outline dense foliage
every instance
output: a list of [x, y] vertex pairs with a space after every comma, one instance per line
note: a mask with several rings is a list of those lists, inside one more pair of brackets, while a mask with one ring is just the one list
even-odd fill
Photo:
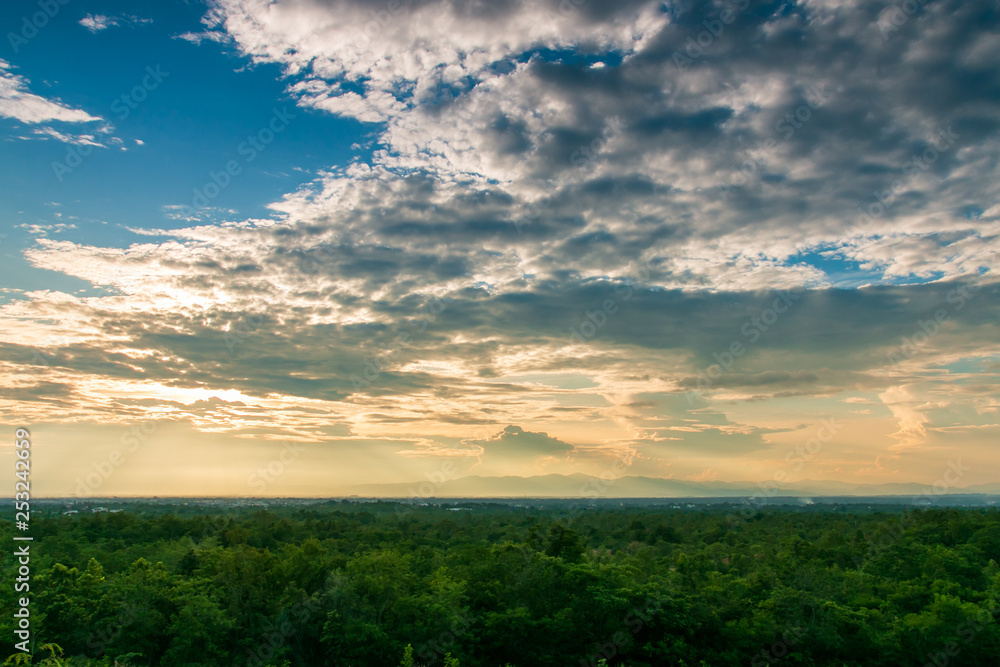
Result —
[[[193, 507], [39, 518], [33, 522], [32, 622], [37, 644], [57, 643], [73, 665], [298, 665], [517, 667], [608, 665], [993, 665], [1000, 654], [1000, 510], [815, 511], [767, 510], [734, 520], [723, 511], [654, 509], [542, 510], [483, 504], [466, 511], [384, 504], [331, 504], [211, 514]], [[5, 609], [15, 608], [11, 586], [3, 592]], [[6, 637], [13, 637], [12, 617], [2, 619]]]

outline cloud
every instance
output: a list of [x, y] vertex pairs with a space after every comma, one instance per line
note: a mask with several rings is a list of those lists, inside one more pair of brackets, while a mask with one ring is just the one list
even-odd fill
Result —
[[[104, 138], [98, 136], [94, 134], [79, 134], [65, 133], [48, 126], [43, 126], [32, 129], [32, 135], [51, 138], [64, 143], [82, 146], [107, 147], [108, 144], [114, 144], [124, 148], [122, 140], [116, 137]], [[101, 128], [104, 134], [110, 131], [110, 128]]]
[[469, 471], [484, 475], [529, 474], [535, 473], [555, 463], [567, 461], [575, 452], [574, 446], [543, 433], [528, 432], [516, 425], [508, 425], [501, 431], [483, 440], [464, 440], [462, 445], [478, 450], [478, 461]]
[[102, 15], [94, 15], [88, 14], [78, 22], [93, 34], [118, 24], [118, 20], [113, 17]]
[[[887, 469], [927, 474], [934, 462], [911, 457], [961, 445], [953, 426], [996, 414], [999, 212], [997, 206], [1000, 72], [992, 65], [999, 20], [980, 3], [930, 2], [886, 40], [877, 27], [883, 5], [807, 2], [762, 6], [740, 14], [698, 54], [691, 46], [725, 5], [708, 1], [669, 6], [648, 2], [534, 3], [409, 2], [393, 14], [383, 2], [217, 0], [205, 18], [206, 32], [178, 38], [227, 42], [252, 63], [276, 63], [296, 104], [367, 123], [374, 142], [372, 154], [320, 171], [314, 179], [271, 203], [269, 218], [203, 224], [182, 205], [163, 207], [164, 217], [189, 223], [179, 230], [140, 229], [141, 241], [126, 248], [42, 238], [24, 254], [34, 267], [86, 279], [100, 297], [37, 290], [0, 307], [4, 370], [24, 387], [44, 364], [46, 380], [78, 388], [59, 412], [35, 406], [25, 419], [126, 421], [140, 414], [182, 418], [213, 432], [337, 441], [336, 428], [412, 453], [476, 452], [494, 473], [579, 464], [587, 452], [636, 451], [635, 471], [743, 479], [747, 468], [768, 476], [813, 422], [867, 400], [869, 414], [851, 413], [850, 436], [823, 449], [843, 469], [866, 467], [878, 455]], [[931, 337], [899, 353], [942, 308], [948, 316]]]
[[51, 233], [59, 233], [67, 231], [71, 229], [76, 229], [77, 225], [70, 223], [55, 223], [53, 224], [21, 224], [16, 226], [26, 230], [29, 234], [46, 237]]
[[[955, 364], [1000, 358], [994, 332], [1000, 297], [994, 275], [957, 309], [957, 283], [804, 291], [776, 321], [764, 315], [778, 297], [773, 293], [668, 290], [567, 276], [560, 281], [496, 280], [504, 265], [495, 257], [449, 267], [450, 258], [362, 243], [315, 245], [327, 232], [308, 223], [235, 224], [168, 231], [122, 250], [44, 238], [27, 255], [35, 266], [83, 278], [107, 294], [82, 298], [54, 292], [30, 292], [0, 308], [5, 376], [21, 385], [39, 378], [77, 388], [55, 412], [45, 402], [24, 408], [26, 420], [128, 424], [138, 418], [185, 419], [204, 432], [335, 442], [325, 431], [339, 423], [361, 438], [413, 439], [414, 423], [444, 456], [480, 459], [477, 474], [532, 474], [571, 470], [592, 471], [603, 451], [636, 451], [635, 474], [698, 473], [709, 467], [728, 478], [737, 473], [718, 464], [765, 453], [796, 424], [774, 423], [740, 407], [796, 404], [834, 415], [845, 396], [866, 396], [892, 409], [908, 447], [880, 450], [887, 458], [918, 450], [926, 438], [958, 438], [932, 428], [953, 423], [921, 406], [948, 399], [994, 415], [996, 372], [946, 370]], [[893, 354], [941, 307], [951, 308], [948, 321], [901, 364], [892, 364]], [[597, 333], [582, 343], [571, 334], [596, 311], [607, 317]], [[736, 341], [745, 349], [732, 365], [716, 370]], [[357, 383], [370, 364], [375, 373], [372, 381]], [[434, 293], [443, 298], [443, 309], [431, 308]], [[612, 313], [602, 311], [608, 299], [618, 304]], [[215, 396], [226, 403], [198, 404]], [[474, 287], [491, 279], [495, 288]], [[494, 434], [468, 437], [485, 428]], [[869, 419], [886, 420], [884, 410]]]
[[[848, 267], [862, 267], [876, 281], [903, 282], [962, 276], [1000, 247], [1000, 220], [989, 204], [996, 193], [997, 103], [1000, 76], [981, 59], [998, 27], [967, 3], [933, 3], [888, 42], [878, 35], [876, 8], [804, 3], [741, 14], [687, 66], [674, 64], [722, 7], [704, 1], [663, 11], [658, 3], [588, 3], [569, 12], [570, 4], [510, 2], [488, 8], [448, 2], [407, 2], [391, 13], [381, 3], [219, 0], [205, 19], [215, 34], [225, 34], [252, 61], [279, 63], [299, 104], [378, 125], [378, 146], [367, 171], [330, 172], [275, 207], [293, 217], [318, 219], [331, 215], [348, 187], [384, 187], [391, 179], [423, 179], [436, 208], [465, 198], [490, 197], [489, 219], [433, 227], [417, 220], [381, 231], [396, 237], [427, 232], [449, 243], [475, 236], [518, 251], [528, 271], [546, 273], [569, 264], [589, 276], [616, 275], [629, 263], [656, 264], [663, 285], [691, 288], [746, 289], [781, 286], [857, 285]], [[921, 92], [930, 82], [946, 91], [947, 106]], [[375, 195], [391, 209], [397, 193], [383, 190]], [[878, 61], [880, 77], [858, 65]], [[974, 219], [965, 213], [974, 201], [983, 211]], [[507, 225], [515, 229], [513, 238], [496, 234]]]
[[[258, 62], [275, 62], [284, 66], [287, 73], [304, 75], [297, 88], [304, 104], [367, 120], [384, 119], [414, 104], [446, 98], [465, 89], [497, 64], [536, 48], [557, 48], [583, 42], [595, 50], [624, 49], [640, 46], [664, 19], [649, 3], [626, 2], [613, 9], [608, 3], [598, 3], [588, 12], [573, 11], [560, 15], [559, 2], [533, 3], [507, 2], [484, 5], [444, 2], [414, 2], [392, 3], [342, 1], [265, 3], [258, 0], [223, 0], [216, 3], [207, 23], [230, 34], [242, 51]], [[337, 80], [361, 84], [361, 91], [346, 90]]]
[[572, 445], [550, 437], [544, 433], [531, 433], [518, 426], [509, 425], [500, 432], [485, 440], [479, 441], [473, 441], [469, 443], [481, 446], [487, 455], [492, 454], [507, 456], [541, 456], [564, 455], [575, 450]]
[[[561, 283], [498, 281], [504, 258], [484, 256], [482, 265], [447, 256], [398, 251], [365, 243], [307, 246], [307, 225], [236, 225], [161, 231], [166, 238], [120, 250], [41, 238], [27, 257], [38, 267], [76, 276], [112, 291], [111, 296], [81, 299], [51, 293], [6, 306], [5, 316], [43, 322], [60, 310], [59, 324], [37, 325], [36, 342], [68, 349], [65, 373], [101, 372], [116, 382], [200, 383], [266, 399], [271, 393], [348, 406], [354, 414], [375, 413], [454, 424], [491, 423], [510, 410], [522, 420], [548, 419], [556, 408], [574, 407], [595, 416], [654, 386], [675, 397], [666, 414], [692, 410], [688, 392], [719, 393], [741, 401], [796, 393], [817, 396], [858, 387], [886, 388], [957, 357], [995, 355], [988, 324], [997, 311], [996, 281], [984, 283], [961, 310], [947, 300], [958, 295], [955, 284], [870, 288], [862, 291], [816, 290], [800, 293], [776, 320], [766, 314], [776, 301], [774, 293], [696, 293], [566, 277]], [[952, 308], [948, 323], [908, 361], [881, 375], [903, 338], [920, 331], [919, 323], [941, 306]], [[575, 388], [513, 379], [526, 373], [565, 371], [566, 364], [593, 381]], [[572, 335], [596, 311], [605, 319], [598, 332], [583, 343]], [[109, 336], [130, 349], [150, 351], [135, 358], [98, 351]], [[745, 352], [722, 373], [710, 371], [738, 342]], [[360, 388], [350, 378], [364, 376], [368, 359], [379, 371], [374, 381]], [[438, 313], [426, 307], [435, 292], [448, 300]], [[493, 279], [494, 290], [470, 286]], [[686, 417], [707, 420], [701, 412]], [[308, 366], [309, 373], [288, 373]]]
[[198, 45], [205, 41], [220, 43], [225, 43], [229, 41], [228, 36], [224, 33], [212, 31], [203, 31], [201, 32], [185, 32], [174, 36], [175, 39], [180, 39]]
[[111, 27], [115, 27], [121, 25], [135, 25], [148, 24], [152, 23], [152, 19], [138, 17], [134, 15], [112, 16], [97, 14], [88, 14], [78, 22], [90, 32], [95, 34]]
[[10, 63], [0, 60], [0, 116], [11, 118], [26, 124], [37, 124], [53, 121], [72, 123], [84, 123], [102, 121], [101, 117], [92, 115], [82, 110], [71, 108], [57, 101], [47, 99], [28, 91], [29, 82], [25, 77], [12, 73]]

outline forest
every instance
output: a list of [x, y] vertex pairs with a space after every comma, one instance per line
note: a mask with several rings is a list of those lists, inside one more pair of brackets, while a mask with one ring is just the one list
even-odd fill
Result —
[[[678, 509], [642, 507], [556, 509], [473, 502], [460, 507], [330, 501], [304, 507], [224, 508], [190, 504], [132, 505], [120, 512], [51, 513], [33, 520], [31, 599], [34, 663], [9, 648], [7, 663], [99, 667], [181, 666], [525, 667], [767, 665], [989, 665], [1000, 656], [1000, 510], [993, 508], [761, 508], [737, 517], [718, 508]], [[4, 609], [15, 609], [20, 594], [4, 586]], [[13, 637], [17, 621], [7, 612], [2, 621], [6, 637]], [[6, 572], [17, 571], [16, 558], [7, 555]]]

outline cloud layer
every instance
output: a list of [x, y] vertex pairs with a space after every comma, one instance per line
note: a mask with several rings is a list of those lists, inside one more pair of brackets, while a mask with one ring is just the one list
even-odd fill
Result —
[[[127, 249], [40, 238], [26, 254], [34, 266], [75, 276], [107, 291], [97, 298], [36, 291], [2, 307], [7, 405], [36, 421], [130, 423], [138, 419], [173, 420], [201, 433], [336, 444], [365, 442], [377, 460], [473, 460], [491, 475], [562, 470], [598, 473], [626, 453], [632, 474], [735, 479], [767, 477], [831, 415], [845, 425], [801, 477], [929, 480], [957, 452], [995, 470], [998, 423], [998, 127], [1000, 92], [998, 13], [992, 3], [934, 2], [903, 20], [885, 3], [611, 2], [487, 3], [218, 0], [206, 18], [208, 40], [231, 45], [255, 63], [277, 63], [295, 104], [364, 122], [371, 128], [365, 158], [330, 167], [311, 182], [271, 204], [272, 217], [140, 232], [145, 237]], [[40, 105], [36, 122], [79, 111]]]

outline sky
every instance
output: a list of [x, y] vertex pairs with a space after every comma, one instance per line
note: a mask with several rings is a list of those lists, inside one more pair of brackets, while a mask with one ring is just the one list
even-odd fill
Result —
[[[52, 496], [168, 495], [335, 496], [372, 483], [431, 482], [467, 476], [636, 475], [691, 481], [918, 483], [952, 488], [1000, 481], [1000, 165], [1000, 8], [990, 1], [858, 2], [851, 0], [668, 2], [630, 1], [225, 0], [153, 2], [18, 0], [0, 5], [0, 406], [7, 428], [31, 431], [34, 494]], [[13, 437], [0, 451], [12, 463]]]

